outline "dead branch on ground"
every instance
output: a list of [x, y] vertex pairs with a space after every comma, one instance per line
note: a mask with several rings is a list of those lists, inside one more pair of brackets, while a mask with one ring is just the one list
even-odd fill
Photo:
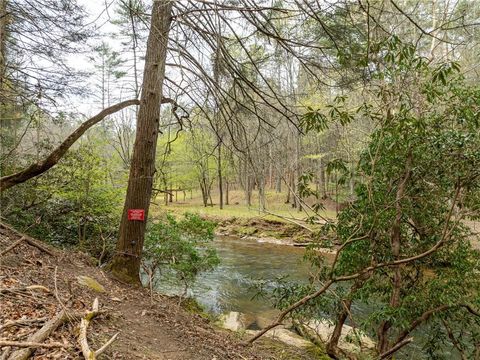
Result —
[[48, 318], [40, 318], [36, 319], [22, 319], [6, 321], [5, 324], [0, 326], [0, 332], [11, 327], [28, 326], [32, 324], [41, 323], [45, 322]]
[[[44, 341], [61, 325], [69, 318], [65, 310], [62, 310], [54, 317], [46, 323], [45, 322], [44, 326], [28, 338], [26, 342], [40, 344]], [[27, 347], [13, 352], [9, 359], [10, 360], [25, 360], [29, 358], [33, 353], [35, 351], [35, 347]]]
[[[49, 249], [38, 241], [27, 235], [22, 233], [15, 229], [11, 226], [3, 222], [0, 222], [0, 227], [1, 227], [21, 237], [23, 237], [25, 242], [34, 247], [45, 253], [46, 253], [52, 256], [55, 256], [54, 252]], [[8, 248], [4, 250], [5, 252]]]
[[82, 318], [80, 326], [80, 332], [78, 340], [82, 351], [83, 356], [87, 359], [96, 359], [100, 355], [114, 342], [117, 337], [119, 333], [117, 333], [110, 338], [102, 347], [95, 351], [90, 350], [88, 343], [87, 336], [87, 330], [89, 325], [93, 318], [99, 314], [99, 307], [98, 298], [95, 298], [92, 306], [92, 310], [87, 312], [85, 316]]
[[16, 341], [2, 340], [0, 338], [0, 347], [7, 346], [13, 347], [30, 348], [45, 348], [49, 349], [56, 348], [66, 348], [69, 346], [64, 344], [58, 343], [48, 343], [26, 342], [20, 342]]

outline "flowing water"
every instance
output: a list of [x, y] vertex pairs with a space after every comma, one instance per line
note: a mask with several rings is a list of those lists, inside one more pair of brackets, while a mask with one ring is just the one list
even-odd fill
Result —
[[[272, 305], [267, 303], [260, 297], [256, 296], [258, 292], [258, 287], [266, 281], [269, 282], [264, 285], [271, 289], [277, 284], [277, 279], [285, 277], [294, 281], [304, 281], [308, 280], [309, 266], [303, 260], [304, 249], [285, 245], [261, 243], [257, 241], [227, 237], [218, 237], [213, 244], [221, 260], [220, 265], [213, 270], [200, 275], [191, 290], [193, 296], [207, 311], [217, 314], [232, 311], [236, 311], [253, 316], [264, 316], [268, 314], [273, 315]], [[159, 281], [159, 291], [170, 294], [179, 293], [179, 288], [174, 285], [174, 281], [168, 281], [168, 277], [163, 281]]]
[[[266, 290], [270, 290], [279, 285], [279, 279], [286, 278], [294, 282], [307, 282], [309, 277], [309, 264], [303, 261], [304, 249], [286, 245], [263, 243], [258, 241], [228, 237], [217, 237], [213, 243], [221, 260], [220, 266], [199, 276], [189, 292], [206, 311], [214, 314], [218, 314], [236, 311], [245, 314], [252, 322], [261, 327], [266, 325], [274, 319], [278, 311], [274, 310], [271, 304], [258, 296], [258, 288], [261, 284], [265, 285]], [[157, 291], [168, 294], [182, 294], [182, 288], [175, 284], [175, 280], [167, 275], [158, 281]], [[398, 354], [397, 359], [410, 359], [413, 354], [416, 359], [423, 359], [422, 353], [417, 344], [413, 343], [408, 348], [408, 352]], [[364, 304], [355, 304], [351, 311], [361, 318], [370, 313], [375, 306]], [[415, 337], [423, 338], [423, 332], [416, 332]], [[449, 355], [452, 360], [458, 357]], [[444, 353], [449, 354], [446, 348]]]

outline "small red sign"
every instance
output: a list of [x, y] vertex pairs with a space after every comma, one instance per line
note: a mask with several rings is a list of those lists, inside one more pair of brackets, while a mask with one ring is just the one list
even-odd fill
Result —
[[145, 219], [145, 210], [143, 209], [128, 209], [128, 220], [131, 221], [144, 221]]

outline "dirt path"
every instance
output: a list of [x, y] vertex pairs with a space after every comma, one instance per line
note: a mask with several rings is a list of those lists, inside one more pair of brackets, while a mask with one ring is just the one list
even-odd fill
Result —
[[[0, 338], [6, 340], [24, 341], [42, 326], [46, 319], [50, 319], [64, 307], [70, 311], [83, 312], [91, 307], [94, 298], [98, 298], [104, 314], [95, 318], [88, 331], [88, 338], [91, 349], [97, 349], [114, 334], [118, 332], [119, 336], [103, 357], [104, 359], [199, 360], [248, 359], [307, 359], [312, 358], [304, 351], [289, 348], [266, 339], [251, 347], [244, 347], [239, 334], [219, 330], [206, 319], [179, 306], [177, 299], [156, 294], [152, 303], [149, 293], [141, 287], [125, 285], [114, 280], [95, 265], [94, 261], [85, 254], [54, 249], [55, 256], [49, 255], [30, 245], [22, 243], [0, 258]], [[66, 348], [54, 349], [37, 349], [31, 358], [38, 359], [83, 359], [77, 341], [79, 321], [73, 320], [66, 323], [54, 332], [45, 342], [61, 342]], [[19, 239], [18, 235], [0, 228], [0, 252]], [[2, 324], [21, 319], [44, 319], [40, 322], [24, 326], [1, 328]], [[79, 281], [79, 276], [85, 276], [101, 285], [104, 291], [100, 293], [92, 288], [99, 286], [86, 286]], [[30, 285], [40, 285], [45, 289], [25, 290]], [[0, 348], [0, 353], [5, 352], [7, 348]]]

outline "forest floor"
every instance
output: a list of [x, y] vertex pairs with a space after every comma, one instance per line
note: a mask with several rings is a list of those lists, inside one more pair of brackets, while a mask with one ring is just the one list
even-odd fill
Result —
[[[118, 332], [119, 336], [102, 356], [106, 359], [190, 359], [194, 360], [249, 359], [311, 359], [312, 355], [307, 351], [289, 347], [265, 338], [251, 346], [244, 346], [241, 334], [229, 332], [215, 327], [208, 318], [179, 305], [178, 299], [155, 294], [152, 302], [148, 290], [137, 286], [126, 285], [113, 279], [98, 267], [90, 257], [82, 253], [62, 250], [45, 246], [53, 255], [44, 252], [24, 241], [7, 253], [1, 254], [22, 236], [0, 226], [0, 341], [8, 340], [20, 342], [31, 341], [32, 337], [46, 322], [64, 309], [71, 314], [83, 314], [90, 309], [95, 298], [99, 299], [101, 314], [94, 318], [88, 330], [88, 342], [92, 350], [98, 349], [113, 335]], [[62, 323], [44, 342], [61, 346], [56, 348], [36, 348], [32, 359], [82, 359], [78, 339], [80, 319], [77, 315]], [[17, 348], [4, 347], [0, 347], [0, 359], [8, 359]]]

